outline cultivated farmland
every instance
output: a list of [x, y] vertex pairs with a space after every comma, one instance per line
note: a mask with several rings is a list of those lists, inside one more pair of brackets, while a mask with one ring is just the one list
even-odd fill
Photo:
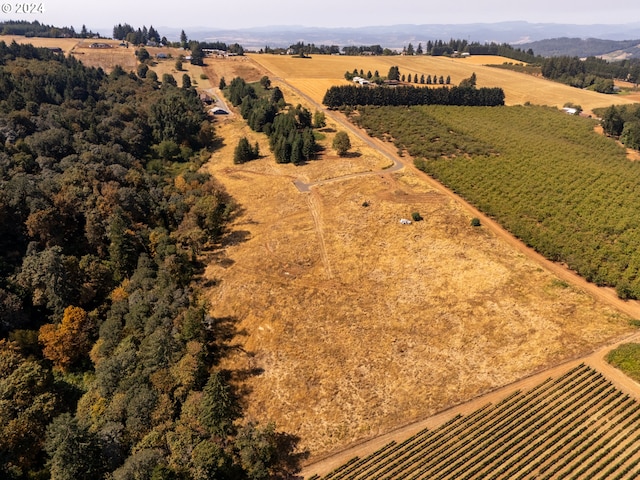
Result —
[[583, 479], [618, 479], [637, 478], [640, 472], [640, 402], [617, 389], [597, 371], [583, 364], [556, 378], [549, 378], [528, 391], [516, 391], [494, 404], [488, 404], [467, 415], [457, 415], [435, 428], [422, 430], [400, 443], [393, 441], [364, 458], [355, 457], [323, 477], [315, 475], [308, 479], [336, 480], [393, 479], [548, 479], [562, 478]]
[[636, 191], [640, 176], [640, 163], [627, 161], [625, 149], [593, 131], [593, 122], [587, 119], [567, 116], [555, 110], [531, 107], [487, 108], [455, 108], [419, 107], [407, 109], [361, 109], [356, 120], [377, 135], [391, 135], [399, 149], [405, 149], [420, 162], [420, 167], [468, 199], [486, 213], [494, 217], [510, 231], [549, 258], [563, 262], [592, 282], [616, 287], [621, 296], [640, 296], [640, 283], [636, 247], [640, 241], [636, 226], [640, 222]]

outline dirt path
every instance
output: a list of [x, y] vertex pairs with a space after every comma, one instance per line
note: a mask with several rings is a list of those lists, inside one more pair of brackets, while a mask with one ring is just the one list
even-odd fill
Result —
[[324, 234], [318, 206], [317, 205], [318, 200], [316, 196], [312, 194], [306, 197], [313, 219], [318, 239], [322, 261], [326, 272], [327, 278], [331, 279], [333, 276], [324, 238]]

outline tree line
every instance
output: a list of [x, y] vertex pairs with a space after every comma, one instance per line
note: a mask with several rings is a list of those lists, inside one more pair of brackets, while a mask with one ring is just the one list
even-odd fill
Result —
[[119, 40], [128, 42], [134, 45], [145, 45], [149, 43], [166, 45], [169, 43], [166, 37], [160, 35], [156, 29], [151, 25], [147, 30], [146, 26], [136, 28], [126, 23], [113, 26], [113, 38]]
[[217, 143], [212, 126], [206, 119], [195, 90], [126, 73], [119, 67], [108, 74], [44, 49], [0, 42], [0, 333], [0, 477], [4, 479], [194, 479], [227, 478], [250, 479], [283, 478], [297, 470], [296, 439], [274, 428], [244, 420], [236, 375], [219, 367], [235, 331], [234, 318], [213, 318], [194, 278], [202, 272], [201, 254], [222, 239], [235, 210], [233, 200], [213, 178], [199, 169]]
[[449, 41], [437, 40], [430, 40], [423, 46], [420, 42], [416, 47], [410, 42], [401, 49], [393, 49], [384, 47], [378, 44], [370, 45], [348, 45], [341, 48], [337, 45], [316, 45], [312, 43], [306, 44], [302, 41], [298, 41], [287, 48], [274, 48], [267, 46], [259, 50], [259, 53], [281, 54], [288, 53], [294, 55], [310, 55], [314, 54], [329, 55], [341, 54], [351, 56], [367, 56], [371, 55], [378, 56], [407, 55], [430, 55], [435, 56], [452, 55], [456, 52], [460, 53], [467, 52], [474, 55], [497, 55], [529, 63], [539, 63], [543, 58], [535, 56], [531, 48], [526, 51], [519, 48], [515, 48], [508, 44], [498, 44], [494, 42], [482, 44], [461, 39], [450, 39]]
[[16, 21], [13, 20], [0, 22], [0, 35], [19, 35], [27, 37], [62, 38], [89, 38], [100, 37], [100, 35], [89, 30], [83, 24], [80, 32], [76, 32], [73, 26], [69, 27], [58, 27], [42, 24], [36, 20], [32, 22], [28, 21]]
[[363, 69], [358, 70], [356, 67], [353, 71], [345, 71], [344, 78], [351, 82], [355, 77], [359, 77], [381, 86], [385, 80], [390, 80], [427, 85], [437, 84], [444, 85], [449, 85], [451, 82], [451, 78], [448, 74], [446, 78], [442, 75], [433, 74], [433, 78], [429, 73], [426, 77], [422, 73], [419, 78], [417, 73], [412, 74], [402, 74], [397, 66], [392, 66], [389, 71], [386, 77], [380, 76], [379, 71], [375, 70], [373, 74], [370, 69], [365, 73]]
[[611, 62], [595, 57], [589, 57], [583, 60], [577, 57], [563, 56], [545, 58], [542, 62], [542, 73], [544, 77], [579, 88], [588, 88], [603, 93], [614, 93], [613, 79], [618, 79], [637, 84], [640, 80], [640, 59], [633, 59]]
[[379, 106], [422, 105], [457, 105], [480, 106], [497, 106], [504, 105], [504, 91], [500, 88], [476, 88], [469, 86], [461, 86], [430, 88], [423, 87], [407, 86], [364, 88], [354, 85], [332, 86], [326, 93], [323, 99], [323, 104], [330, 108], [334, 109], [346, 106], [374, 105]]

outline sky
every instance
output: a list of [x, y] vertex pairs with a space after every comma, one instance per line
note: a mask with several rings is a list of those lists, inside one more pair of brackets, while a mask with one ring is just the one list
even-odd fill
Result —
[[[438, 1], [424, 0], [315, 0], [306, 2], [299, 0], [181, 0], [156, 0], [152, 2], [143, 0], [35, 0], [0, 0], [0, 20], [37, 20], [48, 25], [71, 26], [79, 30], [83, 24], [90, 30], [110, 34], [114, 25], [124, 22], [136, 27], [152, 25], [159, 30], [163, 27], [183, 28], [188, 33], [188, 27], [205, 27], [213, 29], [227, 29], [281, 25], [298, 25], [310, 27], [356, 27], [403, 24], [451, 24], [490, 23], [519, 20], [534, 23], [607, 24], [640, 23], [640, 0], [620, 0], [616, 2], [597, 0], [568, 1], [564, 0], [545, 0], [529, 1], [525, 4], [512, 0], [475, 1], [471, 0]], [[33, 14], [17, 11], [17, 4], [25, 1], [42, 8], [44, 13]]]

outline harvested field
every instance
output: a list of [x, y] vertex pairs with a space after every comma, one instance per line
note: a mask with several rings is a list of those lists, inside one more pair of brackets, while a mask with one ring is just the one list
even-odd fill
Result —
[[484, 66], [489, 63], [501, 63], [512, 60], [501, 57], [480, 56], [482, 57], [456, 58], [423, 56], [407, 57], [403, 56], [375, 57], [315, 56], [309, 59], [302, 59], [279, 55], [250, 55], [252, 59], [270, 71], [276, 76], [282, 78], [308, 92], [314, 100], [320, 101], [332, 79], [337, 84], [345, 84], [344, 73], [356, 69], [366, 72], [378, 70], [381, 75], [386, 75], [390, 67], [395, 65], [399, 67], [401, 74], [451, 76], [451, 83], [456, 84], [476, 72], [478, 87], [500, 87], [504, 88], [507, 105], [523, 104], [527, 102], [535, 104], [561, 107], [568, 102], [581, 105], [586, 114], [594, 108], [615, 104], [632, 103], [633, 99], [620, 95], [606, 95], [595, 92], [573, 88], [556, 82], [516, 72]]
[[69, 54], [79, 42], [81, 39], [63, 38], [46, 38], [34, 37], [28, 38], [23, 36], [9, 35], [0, 35], [0, 41], [4, 41], [7, 45], [14, 41], [20, 44], [24, 43], [27, 44], [31, 44], [37, 47], [52, 48], [61, 48], [65, 54]]
[[[137, 61], [135, 54], [135, 49], [132, 45], [128, 48], [120, 46], [120, 41], [108, 40], [101, 40], [81, 40], [74, 48], [71, 53], [73, 55], [85, 65], [91, 67], [101, 67], [107, 72], [111, 72], [116, 65], [120, 65], [125, 71], [136, 71]], [[92, 43], [102, 43], [111, 45], [111, 48], [90, 48]]]

